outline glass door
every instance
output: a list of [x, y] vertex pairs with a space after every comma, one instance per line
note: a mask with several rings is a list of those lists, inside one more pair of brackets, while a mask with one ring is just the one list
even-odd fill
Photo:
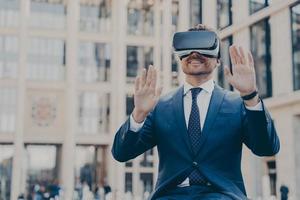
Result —
[[25, 160], [26, 182], [26, 195], [28, 200], [33, 199], [47, 199], [54, 198], [60, 196], [61, 188], [59, 181], [59, 167], [61, 164], [61, 145], [40, 145], [30, 144], [25, 146], [25, 153], [26, 155]]

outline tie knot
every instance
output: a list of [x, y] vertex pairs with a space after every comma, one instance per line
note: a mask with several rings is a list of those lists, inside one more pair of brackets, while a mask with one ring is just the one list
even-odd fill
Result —
[[189, 89], [191, 90], [192, 98], [193, 100], [197, 98], [198, 94], [201, 92], [202, 88], [191, 88], [193, 89]]

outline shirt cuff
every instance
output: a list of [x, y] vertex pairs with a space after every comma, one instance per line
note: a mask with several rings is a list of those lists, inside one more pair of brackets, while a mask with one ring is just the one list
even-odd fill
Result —
[[129, 126], [130, 131], [137, 132], [142, 128], [145, 121], [145, 119], [143, 122], [139, 123], [135, 121], [131, 113], [130, 118], [130, 128]]
[[262, 102], [260, 101], [257, 105], [253, 106], [249, 106], [245, 105], [246, 109], [253, 111], [263, 111]]

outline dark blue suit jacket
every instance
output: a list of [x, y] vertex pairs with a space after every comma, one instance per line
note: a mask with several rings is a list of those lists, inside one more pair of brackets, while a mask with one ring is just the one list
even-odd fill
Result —
[[162, 195], [171, 188], [182, 182], [194, 168], [198, 168], [207, 179], [221, 192], [230, 196], [234, 199], [247, 199], [241, 171], [241, 155], [243, 142], [255, 154], [259, 156], [271, 156], [275, 154], [279, 151], [280, 145], [271, 117], [263, 105], [263, 111], [251, 111], [246, 109], [242, 100], [239, 95], [225, 90], [215, 85], [209, 106], [200, 141], [201, 147], [198, 153], [194, 154], [191, 147], [184, 116], [183, 103], [183, 87], [162, 97], [153, 110], [147, 117], [142, 129], [137, 133], [129, 130], [130, 122], [129, 118], [117, 131], [112, 148], [112, 153], [115, 159], [121, 162], [124, 162], [134, 158], [151, 148], [157, 146], [159, 157], [159, 172], [155, 190], [152, 194], [150, 199], [154, 199]]

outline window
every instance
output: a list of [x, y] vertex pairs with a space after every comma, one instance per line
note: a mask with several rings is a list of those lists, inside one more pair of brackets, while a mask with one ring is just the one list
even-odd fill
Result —
[[179, 1], [177, 1], [173, 0], [172, 3], [172, 32], [174, 32], [178, 31], [179, 17]]
[[79, 27], [81, 31], [92, 32], [96, 32], [107, 33], [111, 30], [112, 4], [112, 0], [80, 0], [80, 23]]
[[109, 81], [110, 77], [111, 50], [110, 45], [102, 43], [82, 42], [81, 42], [79, 46], [79, 68], [78, 72], [79, 80], [82, 82], [90, 83], [91, 82], [98, 82]]
[[138, 184], [142, 186], [142, 193], [143, 191], [142, 195], [143, 195], [142, 199], [148, 199], [149, 196], [153, 189], [153, 173], [141, 173], [140, 176], [140, 184]]
[[191, 0], [190, 3], [190, 27], [194, 27], [196, 25], [200, 23], [202, 23], [202, 0]]
[[103, 196], [100, 197], [99, 195], [104, 195], [100, 192], [96, 192], [101, 189], [110, 190], [110, 187], [107, 182], [107, 177], [106, 170], [107, 172], [106, 160], [105, 156], [106, 156], [106, 146], [93, 146], [89, 145], [85, 146], [81, 145], [77, 145], [75, 149], [75, 194], [74, 192], [75, 199], [87, 199], [87, 196], [92, 197], [89, 199], [104, 199]]
[[[133, 94], [127, 94], [126, 97], [126, 116], [129, 117], [129, 116], [132, 112], [134, 108], [134, 98]], [[133, 162], [131, 161], [127, 161], [125, 164], [126, 167], [133, 167]]]
[[12, 88], [0, 88], [0, 133], [10, 133], [15, 131], [16, 129], [16, 120], [17, 102], [17, 93], [16, 89]]
[[222, 29], [232, 24], [232, 13], [231, 8], [232, 10], [232, 1], [230, 0], [217, 0], [217, 25], [218, 29]]
[[142, 160], [140, 162], [140, 166], [143, 167], [153, 167], [154, 156], [153, 155], [153, 149], [151, 149], [147, 151], [142, 155]]
[[172, 52], [172, 86], [178, 86], [179, 84], [179, 64], [174, 54]]
[[134, 108], [134, 99], [133, 95], [127, 94], [126, 97], [126, 115], [129, 116], [132, 112]]
[[291, 12], [292, 36], [292, 50], [293, 56], [292, 54], [293, 64], [293, 86], [294, 90], [299, 90], [300, 88], [300, 4], [297, 4], [291, 8]]
[[12, 174], [13, 162], [13, 145], [0, 144], [0, 178], [1, 176], [0, 183], [0, 199], [3, 200], [9, 200], [11, 195], [10, 193], [11, 189]]
[[129, 83], [133, 83], [138, 73], [138, 68], [148, 68], [150, 64], [153, 64], [153, 47], [145, 47], [131, 46], [127, 46], [127, 82]]
[[154, 1], [152, 0], [145, 1], [143, 0], [131, 0], [128, 2], [127, 13], [127, 20], [128, 24], [127, 29], [127, 33], [130, 35], [140, 35], [153, 36], [154, 34]]
[[221, 43], [222, 43], [220, 47], [221, 55], [221, 66], [218, 67], [218, 84], [222, 87], [224, 88], [232, 91], [233, 89], [233, 88], [226, 80], [224, 74], [224, 68], [226, 64], [229, 68], [231, 65], [229, 53], [229, 48], [232, 44], [232, 40], [233, 40], [232, 36], [229, 36], [221, 41]]
[[272, 88], [271, 65], [271, 56], [270, 51], [271, 47], [270, 30], [268, 19], [265, 19], [255, 24], [250, 27], [251, 49], [255, 65], [256, 76], [256, 80], [259, 92], [261, 97], [263, 98], [272, 96]]
[[249, 8], [250, 14], [252, 14], [266, 7], [273, 2], [270, 1], [272, 0], [249, 0]]
[[133, 189], [133, 178], [132, 173], [125, 173], [125, 190], [126, 196], [131, 195], [132, 195]]
[[133, 167], [133, 162], [132, 161], [128, 161], [125, 163], [125, 167]]
[[30, 9], [31, 12], [30, 17], [30, 26], [34, 28], [53, 29], [65, 29], [66, 25], [66, 5], [64, 0], [31, 0]]
[[66, 56], [65, 42], [64, 40], [45, 38], [31, 38], [30, 41], [28, 51], [28, 70], [27, 75], [29, 80], [46, 80], [51, 81], [64, 80], [65, 76], [65, 54]]
[[82, 92], [79, 96], [79, 133], [82, 134], [103, 134], [108, 133], [109, 129], [109, 118], [110, 98], [109, 94], [99, 94], [95, 92]]
[[18, 68], [19, 53], [18, 38], [14, 36], [0, 36], [0, 78], [17, 78]]
[[25, 167], [27, 172], [26, 184], [27, 195], [31, 196], [34, 192], [39, 191], [39, 193], [35, 195], [35, 198], [49, 196], [49, 198], [55, 198], [55, 196], [59, 197], [61, 193], [61, 187], [59, 181], [59, 168], [61, 164], [61, 147], [56, 145], [26, 145], [26, 155], [25, 159], [26, 163]]
[[266, 163], [267, 165], [268, 173], [270, 181], [270, 189], [271, 195], [277, 196], [276, 195], [276, 184], [277, 178], [276, 165], [276, 161], [274, 160], [270, 160]]
[[20, 0], [0, 0], [0, 27], [18, 27], [19, 23], [20, 4]]
[[[179, 84], [179, 64], [174, 54], [172, 52], [172, 58], [171, 56], [172, 61], [171, 65], [172, 79], [171, 85], [176, 87], [176, 86], [180, 85]], [[179, 19], [179, 1], [172, 0], [172, 32], [174, 33], [178, 31]], [[162, 60], [163, 62], [163, 59]]]

